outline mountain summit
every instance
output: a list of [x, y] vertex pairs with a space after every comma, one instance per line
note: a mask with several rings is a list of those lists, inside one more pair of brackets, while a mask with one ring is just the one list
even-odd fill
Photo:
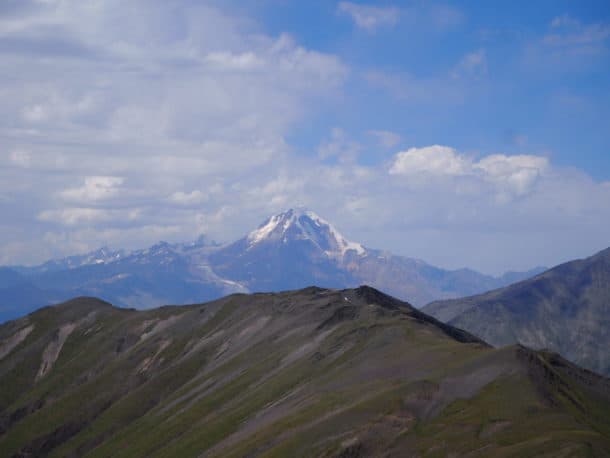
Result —
[[328, 222], [320, 217], [312, 211], [304, 208], [297, 208], [272, 216], [246, 237], [251, 247], [260, 243], [273, 242], [280, 242], [286, 244], [297, 241], [306, 241], [310, 243], [316, 248], [332, 257], [341, 257], [350, 249], [362, 256], [366, 251], [362, 245], [348, 240], [341, 234]]
[[361, 245], [347, 240], [329, 223], [311, 211], [304, 209], [291, 209], [268, 218], [256, 229], [241, 239], [211, 254], [210, 258], [215, 270], [220, 276], [231, 279], [245, 285], [250, 291], [266, 291], [295, 289], [314, 284], [333, 288], [338, 285], [355, 286], [357, 282], [353, 275], [343, 267], [342, 261], [347, 252], [362, 255], [367, 252]]
[[148, 248], [130, 252], [102, 249], [88, 254], [50, 261], [40, 266], [13, 268], [0, 283], [0, 321], [20, 316], [38, 307], [78, 296], [97, 296], [121, 306], [147, 308], [170, 303], [192, 303], [215, 299], [234, 292], [255, 292], [299, 289], [311, 285], [333, 288], [347, 288], [367, 283], [418, 306], [440, 299], [446, 299], [481, 293], [533, 275], [537, 271], [496, 278], [467, 269], [447, 270], [435, 267], [422, 261], [366, 247], [343, 236], [332, 224], [308, 209], [294, 208], [269, 217], [257, 228], [235, 242], [223, 245], [208, 243], [203, 239], [188, 243], [160, 243]]
[[365, 247], [344, 237], [333, 225], [308, 209], [296, 208], [274, 215], [264, 221], [258, 228], [239, 240], [211, 253], [208, 259], [218, 275], [241, 284], [250, 291], [272, 291], [296, 289], [315, 284], [324, 287], [352, 287], [365, 283], [386, 290], [391, 294], [421, 306], [439, 297], [448, 298], [464, 296], [470, 291], [480, 292], [506, 285], [502, 278], [495, 278], [466, 269], [451, 271], [437, 268], [419, 260]]

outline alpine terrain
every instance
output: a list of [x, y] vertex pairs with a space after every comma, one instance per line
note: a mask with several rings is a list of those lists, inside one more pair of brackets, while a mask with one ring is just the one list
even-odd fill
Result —
[[194, 242], [171, 244], [161, 242], [147, 249], [128, 252], [103, 248], [87, 254], [49, 261], [39, 266], [3, 268], [0, 272], [0, 321], [18, 317], [41, 306], [62, 301], [78, 295], [89, 295], [102, 298], [120, 306], [142, 308], [178, 303], [183, 304], [215, 299], [234, 292], [278, 291], [305, 287], [313, 284], [329, 287], [353, 287], [363, 283], [370, 284], [420, 306], [437, 299], [460, 297], [490, 290], [539, 273], [539, 269], [523, 273], [509, 273], [497, 279], [468, 269], [446, 270], [431, 266], [422, 261], [368, 248], [347, 239], [329, 223], [310, 211], [302, 209], [292, 209], [268, 218], [261, 226], [236, 242], [221, 246], [201, 238]]
[[[312, 287], [298, 291], [252, 295], [236, 294], [205, 304], [140, 311], [116, 308], [98, 299], [84, 297], [38, 311], [0, 326], [0, 444], [3, 456], [178, 457], [309, 456], [346, 457], [385, 456], [495, 456], [610, 456], [610, 380], [571, 364], [553, 352], [531, 350], [518, 344], [495, 350], [471, 334], [435, 320], [407, 304], [369, 287], [333, 290]], [[320, 246], [336, 252], [350, 246]]]
[[435, 302], [423, 308], [425, 312], [443, 321], [470, 331], [494, 345], [500, 346], [519, 342], [530, 347], [551, 349], [582, 366], [610, 376], [610, 275], [610, 248], [589, 258], [565, 263], [528, 280], [477, 296], [454, 300]]

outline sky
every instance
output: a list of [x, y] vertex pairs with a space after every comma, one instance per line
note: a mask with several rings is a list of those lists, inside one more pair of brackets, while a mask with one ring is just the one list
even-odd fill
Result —
[[193, 0], [2, 0], [0, 12], [0, 265], [31, 264], [108, 245], [114, 248], [141, 248], [159, 241], [189, 241], [201, 234], [223, 243], [248, 233], [270, 215], [295, 206], [306, 206], [334, 224], [344, 235], [369, 247], [384, 249], [449, 268], [468, 267], [495, 274], [586, 257], [610, 245], [610, 4], [606, 1], [479, 2], [391, 1], [386, 2], [254, 0], [197, 1]]

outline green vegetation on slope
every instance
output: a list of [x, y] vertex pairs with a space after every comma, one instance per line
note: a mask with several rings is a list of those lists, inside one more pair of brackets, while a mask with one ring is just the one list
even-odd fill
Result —
[[[3, 388], [0, 409], [0, 448], [5, 456], [141, 456], [160, 457], [189, 456], [340, 456], [403, 455], [444, 456], [451, 452], [476, 456], [536, 456], [541, 453], [606, 456], [610, 448], [610, 381], [565, 362], [556, 355], [513, 346], [496, 351], [467, 333], [435, 321], [405, 304], [368, 287], [339, 291], [314, 288], [277, 294], [234, 295], [208, 304], [165, 308], [140, 312], [117, 309], [94, 299], [82, 298], [41, 311], [0, 327], [0, 345], [4, 345], [23, 328], [34, 326], [28, 336], [0, 360], [0, 384]], [[49, 369], [40, 376], [42, 364]]]

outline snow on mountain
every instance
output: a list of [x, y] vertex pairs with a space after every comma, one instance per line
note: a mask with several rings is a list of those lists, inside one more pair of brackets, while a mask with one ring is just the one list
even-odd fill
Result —
[[106, 264], [118, 261], [124, 258], [127, 253], [123, 250], [113, 250], [107, 247], [103, 247], [93, 251], [80, 255], [74, 255], [59, 259], [50, 260], [38, 266], [30, 267], [26, 267], [16, 266], [15, 269], [21, 273], [30, 274], [61, 271], [79, 268], [84, 266]]
[[363, 255], [367, 252], [362, 245], [348, 240], [331, 224], [310, 210], [298, 208], [289, 210], [271, 217], [255, 230], [249, 233], [247, 237], [249, 248], [259, 244], [271, 241], [280, 241], [285, 244], [295, 240], [307, 240], [331, 257], [342, 257], [347, 251], [352, 250], [359, 255]]
[[125, 253], [121, 250], [112, 250], [107, 247], [103, 247], [99, 249], [88, 254], [87, 254], [81, 262], [81, 265], [94, 264], [99, 264], [117, 261], [123, 257]]
[[[190, 243], [174, 243], [160, 242], [148, 248], [131, 251], [114, 251], [105, 247], [87, 254], [49, 261], [34, 267], [15, 266], [11, 269], [20, 275], [15, 279], [8, 278], [4, 289], [0, 288], [0, 321], [17, 315], [14, 304], [23, 304], [29, 307], [39, 306], [80, 295], [93, 295], [123, 306], [142, 308], [163, 304], [195, 303], [237, 292], [276, 291], [295, 289], [311, 285], [338, 288], [369, 284], [421, 307], [434, 300], [471, 295], [503, 286], [522, 275], [525, 279], [529, 274], [512, 274], [504, 278], [496, 278], [466, 269], [450, 271], [432, 266], [421, 261], [365, 247], [344, 237], [334, 226], [310, 210], [295, 208], [272, 216], [255, 230], [230, 244], [220, 245], [201, 237]], [[13, 308], [2, 316], [2, 306]]]

